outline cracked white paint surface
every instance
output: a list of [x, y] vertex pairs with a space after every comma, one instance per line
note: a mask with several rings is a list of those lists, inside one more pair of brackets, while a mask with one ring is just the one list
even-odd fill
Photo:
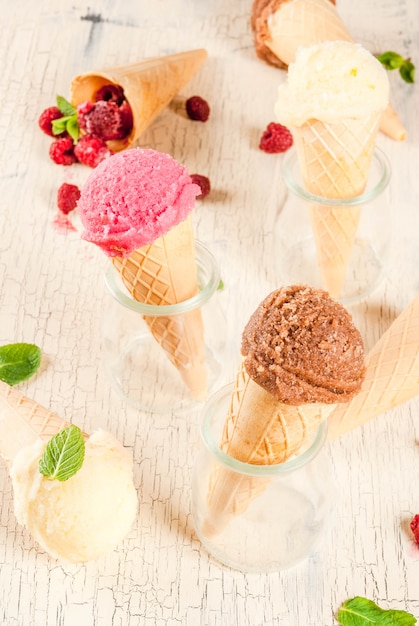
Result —
[[[281, 574], [246, 575], [221, 566], [206, 554], [194, 534], [190, 511], [191, 470], [199, 445], [198, 414], [153, 416], [130, 409], [109, 389], [102, 369], [100, 321], [106, 298], [102, 277], [106, 262], [102, 254], [80, 238], [81, 226], [77, 215], [69, 216], [76, 230], [63, 234], [53, 227], [57, 189], [63, 181], [82, 185], [89, 172], [83, 166], [60, 167], [48, 158], [49, 139], [36, 127], [42, 109], [54, 104], [55, 93], [68, 97], [71, 76], [89, 70], [196, 47], [207, 47], [209, 58], [190, 83], [144, 134], [142, 145], [171, 153], [192, 171], [208, 175], [214, 192], [204, 201], [198, 202], [194, 216], [197, 236], [217, 255], [226, 287], [219, 300], [227, 318], [226, 382], [231, 380], [239, 357], [239, 330], [260, 300], [277, 285], [272, 227], [283, 197], [280, 156], [263, 154], [258, 148], [259, 137], [272, 118], [277, 86], [286, 75], [255, 58], [249, 24], [250, 0], [141, 0], [129, 3], [122, 0], [42, 0], [36, 3], [19, 0], [3, 4], [0, 52], [0, 342], [33, 341], [44, 350], [41, 371], [20, 389], [87, 431], [105, 427], [133, 451], [140, 509], [134, 528], [118, 550], [94, 564], [63, 566], [38, 549], [29, 534], [17, 524], [13, 512], [11, 485], [5, 465], [0, 463], [0, 625], [14, 626], [334, 626], [334, 613], [347, 598], [362, 594], [385, 606], [408, 610], [419, 618], [419, 550], [414, 548], [408, 529], [409, 518], [418, 511], [419, 397], [328, 446], [337, 486], [334, 513], [320, 550], [302, 565]], [[350, 309], [369, 348], [419, 290], [419, 176], [418, 87], [404, 84], [395, 73], [391, 75], [392, 101], [408, 129], [408, 140], [400, 145], [381, 135], [378, 142], [392, 163], [391, 195], [394, 221], [393, 263], [384, 284], [364, 303]], [[393, 49], [419, 63], [418, 0], [339, 0], [338, 7], [354, 37], [375, 52]], [[180, 112], [182, 99], [196, 94], [204, 96], [211, 104], [211, 119], [204, 124], [189, 121]]]

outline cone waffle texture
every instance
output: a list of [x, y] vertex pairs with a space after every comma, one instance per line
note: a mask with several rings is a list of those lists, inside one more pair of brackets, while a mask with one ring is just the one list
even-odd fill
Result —
[[[280, 403], [249, 377], [242, 364], [238, 372], [233, 389], [228, 413], [224, 427], [220, 448], [229, 456], [241, 462], [257, 465], [271, 465], [283, 463], [295, 454], [333, 409], [335, 405], [317, 404], [309, 404], [293, 406]], [[244, 512], [252, 501], [266, 488], [270, 481], [267, 477], [249, 476], [229, 470], [220, 465], [215, 465], [211, 475], [207, 504], [208, 515], [202, 530], [208, 537], [221, 532], [233, 517]]]
[[[350, 119], [329, 123], [313, 120], [293, 130], [294, 139], [305, 188], [311, 193], [327, 199], [348, 199], [360, 195], [365, 188], [375, 146], [379, 117], [376, 113], [361, 119]], [[361, 210], [359, 206], [318, 204], [314, 202], [308, 208], [316, 247], [318, 263], [324, 286], [331, 296], [337, 298], [341, 295], [348, 263], [353, 247]]]
[[[137, 249], [128, 258], [112, 257], [112, 263], [119, 273], [125, 286], [136, 301], [152, 305], [171, 305], [180, 303], [196, 295], [199, 291], [192, 224], [190, 215], [186, 220], [173, 228], [165, 235], [157, 239], [153, 244]], [[201, 310], [196, 308], [186, 312], [168, 316], [143, 316], [154, 337], [165, 351], [171, 361], [179, 371], [188, 389], [197, 400], [203, 400], [207, 393], [207, 378], [203, 320]]]
[[94, 96], [99, 88], [110, 83], [117, 84], [124, 89], [125, 96], [131, 107], [133, 115], [133, 129], [129, 136], [123, 140], [108, 142], [109, 147], [115, 151], [126, 148], [133, 144], [173, 98], [189, 81], [207, 57], [207, 53], [203, 48], [144, 60], [133, 64], [100, 70], [74, 77], [71, 84], [71, 102], [76, 106], [86, 101], [94, 101]]
[[[255, 37], [255, 45], [259, 56], [268, 62], [284, 69], [291, 63], [295, 61], [296, 52], [298, 47], [306, 47], [326, 41], [353, 41], [335, 7], [335, 3], [328, 0], [255, 0], [253, 4], [251, 21]], [[405, 129], [393, 107], [389, 105], [382, 115], [380, 122], [380, 130], [392, 138], [400, 141], [405, 139], [407, 134]], [[273, 14], [278, 11], [280, 19], [276, 20], [275, 42], [270, 38], [269, 22]]]
[[47, 441], [62, 429], [70, 425], [56, 414], [33, 400], [26, 397], [16, 389], [0, 381], [0, 454], [7, 462], [11, 462], [22, 448], [31, 444], [38, 439]]
[[363, 424], [390, 409], [414, 397], [419, 394], [419, 295], [413, 302], [400, 314], [369, 353], [366, 359], [366, 374], [360, 393], [346, 405], [335, 409], [329, 419], [329, 425], [328, 438], [332, 439]]

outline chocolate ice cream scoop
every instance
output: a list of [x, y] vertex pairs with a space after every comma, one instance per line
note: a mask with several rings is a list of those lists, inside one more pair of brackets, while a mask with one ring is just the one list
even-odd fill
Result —
[[329, 404], [348, 401], [359, 392], [365, 372], [363, 340], [350, 315], [342, 305], [331, 299], [327, 292], [299, 285], [280, 289], [271, 293], [259, 306], [250, 319], [244, 330], [242, 338], [242, 352], [246, 371], [253, 380], [282, 403], [293, 405], [319, 402]]

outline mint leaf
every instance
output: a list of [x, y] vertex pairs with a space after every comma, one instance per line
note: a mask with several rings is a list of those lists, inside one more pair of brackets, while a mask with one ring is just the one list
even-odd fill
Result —
[[80, 134], [80, 130], [77, 113], [73, 115], [66, 116], [56, 119], [52, 121], [52, 129], [54, 135], [60, 135], [66, 131], [76, 144], [78, 140]]
[[13, 343], [4, 345], [0, 347], [0, 380], [12, 386], [29, 378], [37, 371], [40, 365], [41, 357], [41, 352], [40, 348], [33, 344], [23, 343]]
[[377, 57], [379, 61], [383, 64], [385, 68], [389, 70], [393, 70], [399, 68], [404, 62], [404, 58], [399, 54], [392, 51], [388, 51], [383, 53]]
[[76, 114], [77, 112], [76, 108], [62, 96], [57, 95], [56, 99], [57, 105], [58, 108], [63, 115], [64, 116], [71, 116]]
[[337, 619], [342, 626], [372, 626], [376, 625], [387, 626], [414, 626], [417, 622], [416, 618], [411, 614], [401, 610], [386, 610], [382, 609], [372, 601], [363, 597], [357, 596], [345, 602], [338, 612]]
[[65, 481], [75, 474], [82, 466], [84, 458], [85, 448], [84, 439], [81, 430], [76, 426], [72, 425], [58, 433], [47, 443], [42, 456], [39, 462], [39, 470], [42, 475], [52, 480]]
[[59, 135], [64, 132], [66, 131], [67, 122], [69, 118], [70, 117], [61, 117], [63, 118], [59, 118], [52, 121], [52, 130], [54, 135]]
[[68, 133], [75, 143], [77, 143], [79, 138], [80, 133], [80, 129], [78, 121], [77, 115], [75, 115], [68, 118], [66, 125], [66, 129]]
[[410, 60], [406, 60], [401, 66], [399, 70], [401, 76], [405, 82], [410, 83], [414, 83], [415, 67], [411, 62]]

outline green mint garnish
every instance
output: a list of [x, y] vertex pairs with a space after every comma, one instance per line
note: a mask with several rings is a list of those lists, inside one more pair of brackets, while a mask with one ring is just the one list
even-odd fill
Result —
[[52, 122], [52, 128], [54, 135], [58, 135], [64, 132], [66, 129], [67, 120], [70, 118], [66, 117], [61, 117], [63, 118], [54, 119]]
[[66, 129], [70, 136], [71, 136], [76, 144], [78, 140], [80, 135], [80, 129], [77, 117], [77, 115], [65, 119], [67, 119], [68, 120], [66, 124]]
[[217, 288], [218, 291], [222, 291], [224, 288], [224, 283], [222, 279], [220, 279]]
[[392, 51], [388, 51], [377, 56], [377, 58], [387, 70], [393, 70], [398, 69], [401, 76], [405, 82], [410, 83], [414, 82], [415, 67], [409, 58], [405, 59], [399, 54]]
[[52, 480], [65, 481], [75, 474], [82, 466], [84, 458], [85, 448], [84, 439], [81, 430], [76, 426], [72, 425], [58, 433], [47, 443], [42, 456], [39, 462], [39, 470], [42, 475]]
[[41, 360], [41, 352], [40, 348], [33, 344], [23, 343], [13, 343], [4, 345], [0, 347], [0, 380], [12, 386], [29, 378], [38, 370]]
[[399, 68], [404, 62], [404, 58], [396, 52], [388, 51], [383, 53], [377, 57], [379, 61], [383, 64], [385, 68], [389, 70], [393, 70]]
[[382, 609], [371, 600], [357, 596], [345, 602], [340, 609], [337, 615], [337, 619], [342, 626], [372, 626], [376, 625], [387, 626], [414, 626], [417, 622], [416, 618], [411, 614], [401, 610], [386, 610]]
[[405, 82], [410, 83], [410, 84], [414, 83], [415, 70], [415, 66], [412, 64], [410, 60], [406, 60], [399, 69], [400, 74]]
[[59, 95], [57, 95], [56, 100], [57, 106], [60, 111], [63, 115], [64, 116], [71, 116], [76, 114], [77, 112], [76, 108], [69, 102], [63, 97]]
[[55, 135], [59, 135], [64, 132], [67, 131], [71, 138], [77, 143], [80, 133], [80, 129], [78, 121], [77, 109], [63, 97], [58, 95], [56, 99], [58, 109], [64, 116], [52, 121], [52, 130]]

